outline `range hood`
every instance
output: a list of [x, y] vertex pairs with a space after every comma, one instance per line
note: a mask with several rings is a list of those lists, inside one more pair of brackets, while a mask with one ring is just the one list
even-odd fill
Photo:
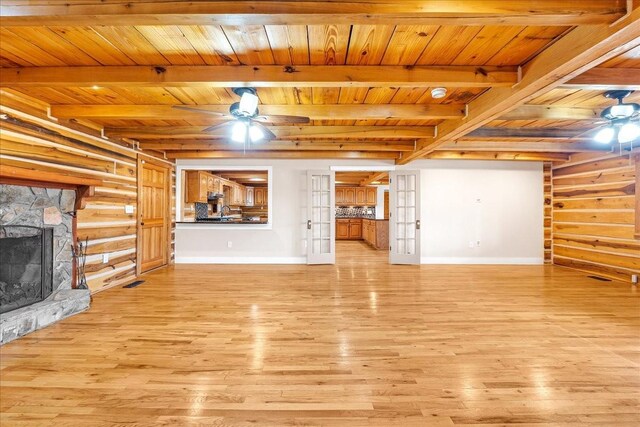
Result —
[[224, 198], [224, 194], [223, 193], [209, 192], [207, 195], [208, 200], [215, 200]]

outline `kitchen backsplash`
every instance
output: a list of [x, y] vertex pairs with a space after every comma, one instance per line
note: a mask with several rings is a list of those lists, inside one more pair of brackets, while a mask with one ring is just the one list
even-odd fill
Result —
[[368, 218], [375, 218], [375, 207], [336, 207], [336, 217], [345, 217]]

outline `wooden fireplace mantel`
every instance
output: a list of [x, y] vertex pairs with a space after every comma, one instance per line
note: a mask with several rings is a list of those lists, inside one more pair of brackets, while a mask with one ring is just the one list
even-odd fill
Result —
[[86, 204], [86, 198], [94, 195], [95, 187], [102, 185], [102, 181], [94, 178], [82, 177], [53, 172], [39, 171], [32, 169], [0, 164], [0, 183], [5, 184], [44, 187], [52, 187], [66, 189], [71, 189], [76, 191], [75, 210], [79, 210], [84, 208]]

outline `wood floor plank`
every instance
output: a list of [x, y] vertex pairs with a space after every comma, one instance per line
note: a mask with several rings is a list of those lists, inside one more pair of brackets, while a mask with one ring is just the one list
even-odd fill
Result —
[[95, 296], [91, 310], [0, 347], [0, 424], [10, 426], [100, 426], [132, 424], [138, 426], [301, 426], [376, 426], [533, 425], [537, 426], [636, 425], [640, 423], [640, 294], [634, 287], [618, 282], [598, 282], [579, 272], [555, 266], [388, 266], [386, 251], [374, 251], [362, 242], [337, 241], [337, 266], [307, 266], [179, 265], [142, 276], [146, 283], [132, 289], [114, 288]]

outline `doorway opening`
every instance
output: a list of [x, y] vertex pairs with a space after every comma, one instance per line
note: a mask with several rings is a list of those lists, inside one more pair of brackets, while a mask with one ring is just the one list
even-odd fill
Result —
[[335, 178], [336, 262], [340, 264], [375, 262], [388, 263], [389, 243], [389, 171], [336, 171]]

